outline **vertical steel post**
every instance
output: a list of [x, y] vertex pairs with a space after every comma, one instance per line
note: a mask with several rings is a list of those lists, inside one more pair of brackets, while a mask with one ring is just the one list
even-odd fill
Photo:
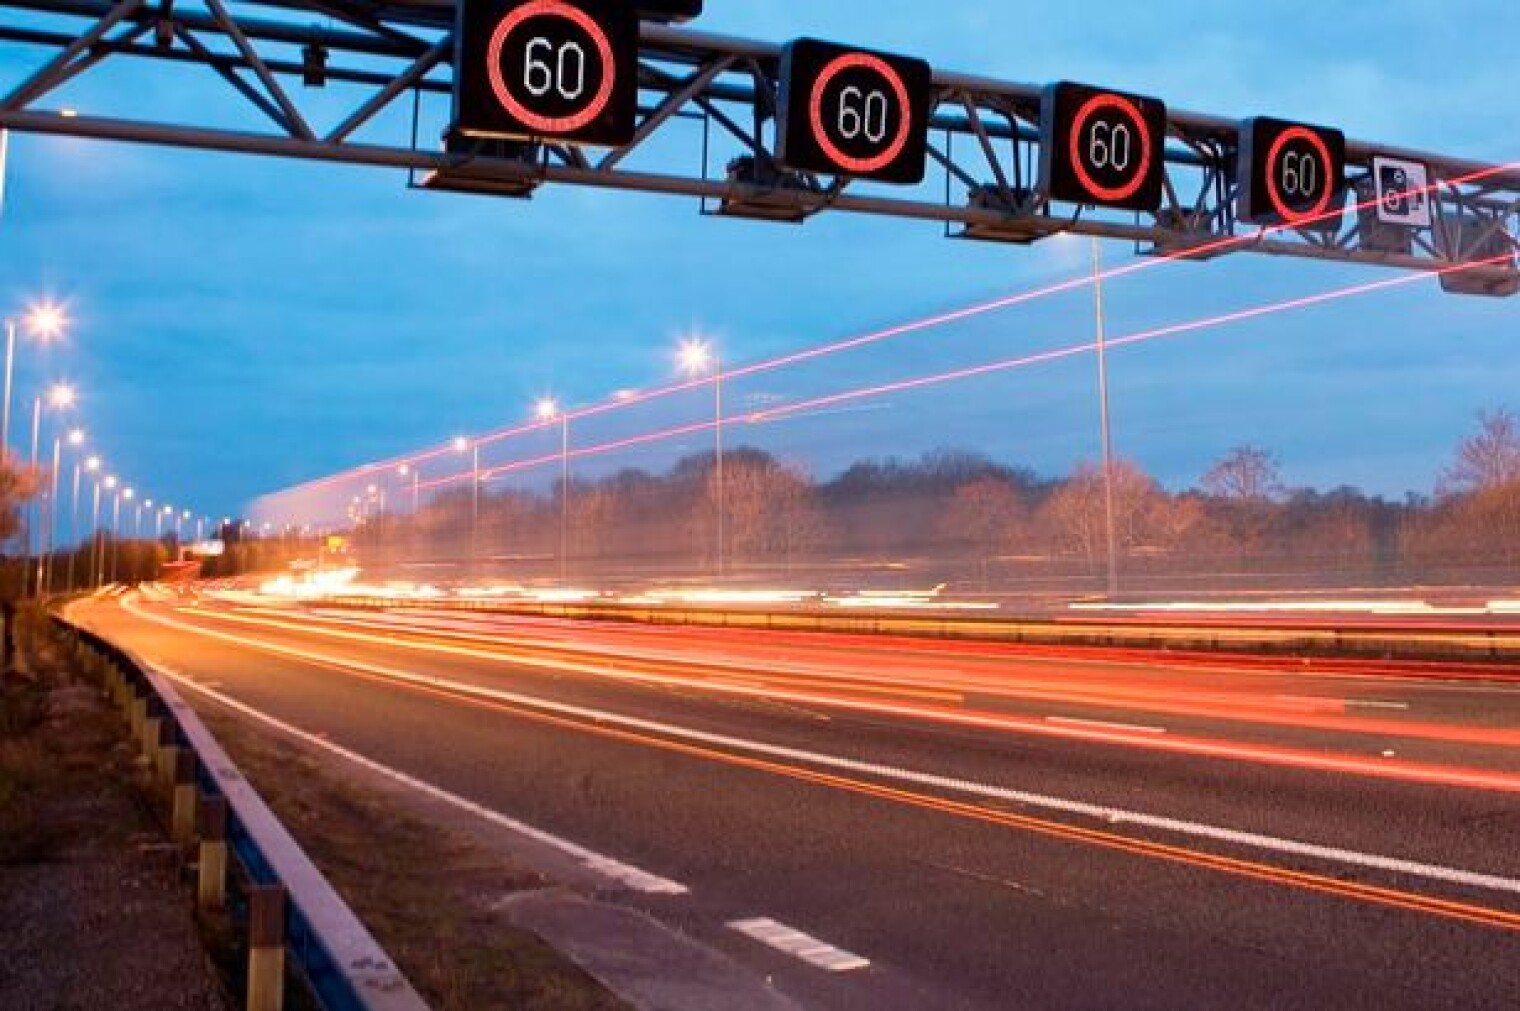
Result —
[[1100, 411], [1100, 427], [1105, 509], [1105, 520], [1107, 551], [1107, 592], [1110, 597], [1117, 595], [1119, 586], [1113, 486], [1113, 469], [1106, 348], [1106, 334], [1100, 244], [1095, 236], [1091, 241], [1096, 334]]

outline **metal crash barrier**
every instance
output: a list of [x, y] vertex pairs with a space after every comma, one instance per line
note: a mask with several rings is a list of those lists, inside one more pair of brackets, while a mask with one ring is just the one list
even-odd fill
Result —
[[250, 785], [193, 710], [164, 677], [105, 639], [54, 614], [50, 620], [72, 649], [81, 667], [97, 680], [128, 721], [132, 737], [147, 760], [154, 784], [168, 797], [173, 842], [195, 853], [198, 907], [205, 912], [227, 911], [238, 928], [247, 952], [245, 1006], [250, 1011], [281, 1011], [288, 968], [304, 981], [318, 1006], [326, 1011], [426, 1011], [427, 1004]]

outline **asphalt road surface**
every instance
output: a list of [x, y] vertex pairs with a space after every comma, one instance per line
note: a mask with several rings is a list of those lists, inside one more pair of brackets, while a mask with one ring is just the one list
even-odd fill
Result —
[[598, 896], [648, 913], [740, 962], [806, 1008], [1520, 1008], [1520, 671], [1232, 657], [1175, 659], [1135, 652], [569, 622], [446, 613], [327, 612], [233, 596], [149, 594], [78, 604], [73, 615], [177, 679], [199, 708], [234, 707], [272, 733], [300, 735], [340, 763], [361, 758], [575, 858], [601, 878]]

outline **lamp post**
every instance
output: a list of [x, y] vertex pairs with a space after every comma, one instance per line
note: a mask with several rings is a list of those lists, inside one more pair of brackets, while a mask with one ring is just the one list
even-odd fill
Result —
[[724, 472], [724, 458], [722, 428], [723, 422], [723, 401], [722, 396], [723, 378], [722, 363], [711, 342], [694, 338], [683, 341], [678, 352], [679, 365], [686, 374], [696, 377], [711, 373], [713, 379], [714, 401], [714, 430], [715, 568], [717, 577], [722, 580], [725, 570], [726, 486]]
[[[0, 449], [9, 452], [9, 434], [13, 371], [18, 325], [17, 319], [7, 318], [6, 323], [6, 354], [4, 376], [3, 408], [0, 408]], [[28, 331], [44, 341], [53, 339], [61, 335], [67, 324], [66, 316], [61, 308], [51, 303], [43, 303], [30, 310], [24, 321]]]
[[560, 479], [560, 506], [559, 575], [561, 585], [568, 581], [568, 524], [570, 491], [568, 457], [568, 413], [562, 410], [556, 401], [551, 398], [544, 398], [537, 403], [535, 410], [536, 416], [546, 423], [558, 420], [560, 425], [561, 446], [560, 451], [561, 472]]
[[1107, 560], [1107, 590], [1110, 597], [1117, 596], [1119, 585], [1113, 483], [1113, 469], [1106, 348], [1106, 332], [1100, 244], [1097, 237], [1093, 237], [1091, 243], [1096, 337], [1095, 344], [1098, 368], [1101, 449], [1103, 474]]
[[[39, 506], [34, 502], [27, 505], [25, 527], [26, 563], [23, 569], [23, 597], [27, 594], [32, 584], [32, 559], [34, 545], [36, 549], [35, 568], [35, 587], [40, 596], [42, 589], [43, 563], [43, 539], [39, 521], [43, 514]], [[32, 472], [36, 473], [39, 451], [41, 418], [45, 402], [50, 409], [63, 410], [75, 403], [76, 395], [74, 388], [66, 384], [59, 383], [49, 388], [45, 395], [41, 394], [34, 398], [29, 461]]]
[[478, 553], [478, 537], [480, 494], [480, 454], [478, 442], [461, 436], [453, 439], [452, 448], [459, 453], [470, 452], [472, 460], [471, 473], [471, 521], [470, 544], [470, 567], [475, 565]]
[[96, 481], [92, 517], [92, 528], [94, 532], [94, 549], [92, 553], [92, 576], [94, 585], [103, 585], [105, 577], [105, 533], [100, 524], [101, 490], [111, 491], [117, 486], [117, 478], [109, 475], [102, 481]]
[[397, 475], [404, 483], [409, 476], [411, 480], [411, 513], [415, 516], [419, 509], [420, 497], [420, 469], [406, 463], [398, 465]]
[[[59, 507], [58, 498], [63, 438], [55, 435], [53, 450], [46, 528], [46, 549], [44, 554], [45, 564], [39, 586], [42, 592], [51, 593], [54, 587], [59, 519]], [[82, 445], [85, 437], [83, 430], [75, 428], [66, 435], [69, 446], [77, 448]], [[75, 479], [75, 498], [74, 507], [77, 515], [77, 499], [78, 467], [77, 462], [74, 469]], [[75, 532], [71, 525], [70, 538], [74, 538]]]
[[121, 537], [120, 518], [120, 506], [123, 499], [130, 504], [135, 496], [135, 490], [129, 487], [118, 493], [113, 510], [113, 534], [111, 546], [111, 568], [112, 582], [118, 582], [120, 578], [120, 565], [119, 542]]
[[[68, 588], [72, 591], [75, 587], [75, 578], [76, 558], [82, 543], [78, 536], [79, 504], [81, 469], [80, 463], [76, 460], [73, 472], [73, 494], [70, 533], [73, 546], [69, 556], [68, 579]], [[84, 470], [94, 474], [102, 464], [98, 456], [92, 455], [84, 461]]]

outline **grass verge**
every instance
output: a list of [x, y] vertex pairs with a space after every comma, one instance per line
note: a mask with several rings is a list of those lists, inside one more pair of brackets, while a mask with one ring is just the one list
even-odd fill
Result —
[[505, 895], [545, 885], [535, 873], [508, 864], [472, 841], [400, 810], [393, 796], [332, 768], [295, 743], [262, 734], [233, 717], [212, 712], [202, 718], [284, 824], [433, 1007], [441, 1011], [626, 1011], [626, 1006], [575, 965], [532, 934], [515, 927], [490, 907]]

